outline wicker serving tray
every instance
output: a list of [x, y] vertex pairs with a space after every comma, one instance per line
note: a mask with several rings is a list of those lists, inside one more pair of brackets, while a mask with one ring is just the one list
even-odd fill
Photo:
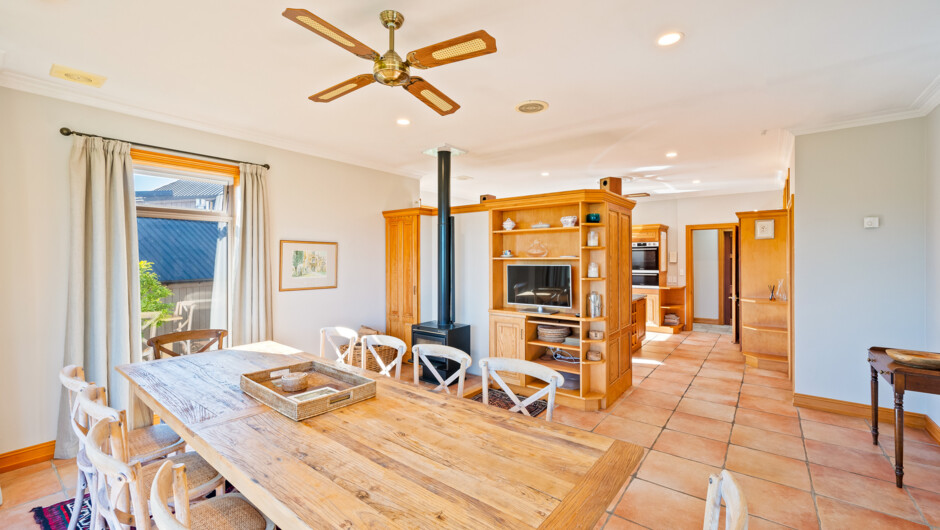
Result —
[[[240, 389], [253, 398], [294, 420], [299, 421], [374, 397], [376, 393], [376, 382], [370, 379], [341, 369], [331, 363], [318, 361], [308, 361], [267, 370], [243, 374], [240, 379]], [[279, 379], [284, 371], [307, 373], [306, 379], [308, 386], [306, 390], [297, 392], [288, 392], [281, 389]], [[315, 397], [299, 399], [296, 397], [311, 393], [320, 394]]]

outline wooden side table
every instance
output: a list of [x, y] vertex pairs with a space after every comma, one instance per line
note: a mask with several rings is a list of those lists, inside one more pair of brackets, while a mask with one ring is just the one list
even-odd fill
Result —
[[886, 381], [893, 387], [895, 408], [895, 470], [897, 487], [901, 488], [903, 484], [903, 441], [904, 419], [903, 401], [905, 391], [914, 391], [940, 395], [940, 370], [930, 370], [912, 367], [896, 363], [885, 353], [886, 347], [870, 347], [868, 359], [871, 371], [872, 423], [871, 431], [874, 445], [878, 445], [878, 397], [879, 375], [883, 376]]

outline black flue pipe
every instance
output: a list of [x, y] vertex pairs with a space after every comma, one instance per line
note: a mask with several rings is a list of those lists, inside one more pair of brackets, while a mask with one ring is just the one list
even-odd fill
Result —
[[453, 254], [452, 250], [450, 213], [451, 151], [441, 149], [437, 151], [438, 165], [438, 227], [439, 231], [438, 246], [438, 277], [439, 283], [438, 322], [441, 327], [448, 328], [453, 325], [452, 303], [453, 299]]

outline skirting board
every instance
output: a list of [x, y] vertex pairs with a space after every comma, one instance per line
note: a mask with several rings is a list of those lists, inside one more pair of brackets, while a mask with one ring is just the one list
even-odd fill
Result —
[[[793, 405], [799, 407], [870, 419], [871, 415], [871, 405], [794, 393], [793, 398]], [[926, 429], [928, 420], [927, 415], [920, 413], [904, 412], [905, 426], [916, 428]], [[879, 421], [893, 424], [895, 419], [895, 412], [893, 408], [879, 407]], [[940, 438], [934, 437], [940, 442]], [[930, 421], [935, 427], [935, 423]]]
[[0, 473], [14, 470], [38, 463], [48, 461], [53, 459], [55, 448], [55, 441], [50, 441], [33, 446], [13, 451], [0, 455]]

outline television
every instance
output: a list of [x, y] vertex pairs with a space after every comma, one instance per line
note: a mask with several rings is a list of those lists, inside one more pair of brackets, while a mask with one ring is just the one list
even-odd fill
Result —
[[565, 308], [572, 308], [572, 292], [571, 265], [537, 265], [507, 264], [507, 304], [534, 307], [538, 307], [541, 312], [543, 307]]

